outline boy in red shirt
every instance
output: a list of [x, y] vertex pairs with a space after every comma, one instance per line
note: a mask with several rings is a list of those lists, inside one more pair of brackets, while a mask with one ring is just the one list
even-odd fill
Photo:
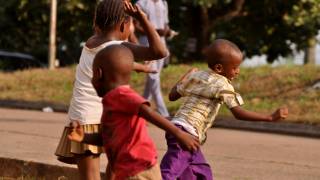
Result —
[[[176, 137], [183, 148], [192, 151], [198, 150], [199, 145], [198, 140], [193, 136], [183, 131], [176, 127], [169, 121], [152, 110], [149, 103], [128, 85], [132, 71], [134, 58], [132, 53], [129, 49], [122, 45], [112, 45], [102, 50], [96, 55], [93, 65], [93, 74], [92, 83], [99, 96], [103, 98], [103, 114], [101, 119], [102, 129], [102, 137], [98, 135], [93, 136], [85, 135], [79, 125], [75, 124], [72, 125], [73, 129], [69, 135], [69, 139], [80, 142], [97, 144], [102, 142], [106, 152], [109, 162], [110, 168], [115, 179], [128, 179], [132, 178], [139, 179], [143, 178], [154, 179], [161, 179], [160, 169], [157, 163], [157, 155], [155, 146], [147, 132], [145, 119], [168, 132]], [[109, 171], [106, 176], [110, 175]]]

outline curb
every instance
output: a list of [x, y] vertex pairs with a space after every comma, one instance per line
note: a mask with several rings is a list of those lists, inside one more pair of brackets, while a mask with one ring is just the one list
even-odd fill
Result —
[[6, 108], [19, 109], [35, 110], [39, 110], [41, 111], [44, 109], [42, 108], [50, 107], [55, 112], [67, 112], [68, 110], [68, 106], [62, 104], [54, 103], [43, 101], [38, 101], [34, 102], [19, 100], [13, 100], [7, 99], [9, 100], [0, 100], [0, 107]]
[[26, 161], [14, 159], [0, 157], [0, 179], [5, 179], [9, 180], [18, 179], [47, 179], [64, 180], [68, 179], [69, 180], [75, 180], [79, 179], [77, 170], [76, 168], [64, 167], [60, 167], [58, 166], [35, 162], [30, 161]]
[[[76, 180], [80, 179], [79, 177], [78, 170], [75, 168], [67, 167], [63, 167], [55, 165], [51, 165], [43, 163], [35, 162], [31, 161], [27, 161], [15, 159], [0, 157], [0, 179], [3, 180], [29, 179], [34, 179], [57, 180]], [[104, 177], [104, 173], [101, 173], [102, 177]]]
[[214, 124], [213, 126], [216, 127], [232, 129], [244, 130], [255, 131], [283, 134], [289, 135], [300, 136], [318, 138], [320, 138], [320, 124], [316, 125], [307, 124], [301, 123], [279, 122], [261, 122], [263, 121], [256, 122], [244, 121], [233, 119], [224, 118], [222, 119], [217, 119]]

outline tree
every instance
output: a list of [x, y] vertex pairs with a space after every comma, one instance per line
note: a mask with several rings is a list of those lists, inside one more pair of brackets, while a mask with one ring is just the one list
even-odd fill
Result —
[[[276, 0], [272, 1], [266, 0], [182, 0], [178, 1], [168, 1], [170, 12], [170, 25], [181, 33], [170, 44], [172, 48], [172, 53], [180, 57], [200, 58], [202, 48], [215, 38], [227, 38], [239, 45], [241, 49], [245, 50], [246, 56], [266, 54], [268, 58], [268, 61], [272, 62], [280, 56], [286, 56], [292, 53], [292, 46], [295, 45], [298, 50], [303, 50], [311, 46], [315, 41], [313, 40], [320, 28], [320, 0]], [[29, 53], [46, 62], [47, 56], [47, 51], [50, 7], [49, 0], [39, 0], [35, 1], [29, 0], [2, 0], [0, 8], [0, 27], [2, 35], [0, 37], [0, 49], [24, 52]], [[62, 62], [62, 64], [68, 64], [77, 62], [80, 54], [80, 43], [86, 40], [92, 32], [92, 20], [96, 3], [91, 0], [59, 0], [57, 29], [58, 57]], [[191, 49], [195, 49], [195, 52], [184, 54]], [[189, 46], [186, 49], [186, 42], [197, 47]]]
[[[209, 43], [211, 38], [211, 34], [215, 31], [214, 29], [216, 25], [219, 21], [228, 21], [235, 17], [240, 16], [241, 12], [245, 0], [185, 0], [181, 1], [169, 1], [169, 8], [172, 10], [169, 12], [180, 12], [179, 16], [173, 16], [181, 20], [175, 20], [173, 24], [175, 28], [185, 30], [189, 33], [181, 33], [187, 37], [194, 36], [197, 40], [197, 47], [196, 45], [197, 52], [194, 57], [199, 59], [201, 50]], [[178, 41], [181, 41], [181, 38], [178, 38]]]
[[[4, 49], [12, 51], [18, 51], [32, 54], [44, 62], [47, 63], [48, 42], [50, 11], [50, 1], [46, 0], [37, 0], [36, 2], [32, 0], [11, 0], [2, 2], [0, 8], [0, 28], [3, 34], [0, 38], [0, 49]], [[58, 4], [57, 38], [58, 48], [58, 58], [62, 59], [62, 64], [68, 64], [77, 62], [80, 52], [80, 43], [86, 40], [92, 32], [92, 21], [94, 13], [95, 1], [89, 0], [60, 0]]]
[[[195, 36], [198, 40], [198, 53], [206, 43], [215, 38], [226, 38], [231, 40], [238, 44], [245, 52], [248, 57], [255, 55], [259, 55], [266, 54], [270, 63], [280, 56], [287, 56], [293, 53], [292, 45], [296, 46], [297, 50], [303, 50], [312, 45], [312, 40], [317, 34], [320, 27], [320, 0], [278, 0], [276, 1], [262, 0], [185, 0], [179, 4], [187, 8], [186, 12], [195, 14], [194, 19], [188, 18], [187, 26], [182, 25], [178, 28], [191, 32], [187, 33], [190, 36]], [[178, 3], [173, 0], [172, 4]], [[193, 24], [189, 24], [191, 20]]]
[[320, 27], [320, 0], [302, 0], [298, 1], [296, 0], [276, 1], [260, 0], [262, 1], [247, 1], [243, 9], [243, 16], [236, 17], [227, 23], [221, 23], [217, 32], [220, 32], [220, 36], [229, 38], [237, 42], [246, 52], [247, 56], [266, 54], [270, 63], [280, 56], [284, 57], [291, 54], [293, 50], [291, 47], [296, 46], [297, 50], [303, 50], [308, 47], [311, 39], [316, 36]]
[[40, 0], [35, 3], [31, 3], [27, 0], [11, 0], [9, 1], [5, 1], [1, 3], [0, 12], [0, 27], [2, 35], [0, 37], [0, 48], [13, 51], [17, 51], [31, 53], [39, 57], [43, 57], [46, 61], [46, 53], [44, 54], [42, 53], [47, 51], [48, 37], [48, 29], [49, 9], [49, 5], [46, 0]]

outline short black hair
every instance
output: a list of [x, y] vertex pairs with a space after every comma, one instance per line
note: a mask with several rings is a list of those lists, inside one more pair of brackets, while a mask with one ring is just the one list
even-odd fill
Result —
[[124, 4], [123, 0], [99, 0], [99, 2], [96, 8], [95, 16], [94, 21], [96, 26], [100, 28], [100, 30], [105, 31], [112, 27], [123, 20], [126, 17], [128, 17], [125, 12], [124, 9]]
[[[224, 60], [225, 61], [224, 57], [226, 57], [226, 54], [234, 53], [239, 54], [242, 56], [242, 53], [238, 46], [232, 42], [228, 40], [224, 39], [215, 39], [204, 51], [205, 55], [207, 56], [207, 62], [209, 67], [212, 67], [217, 64], [223, 64]], [[211, 58], [208, 59], [208, 56], [209, 57]]]

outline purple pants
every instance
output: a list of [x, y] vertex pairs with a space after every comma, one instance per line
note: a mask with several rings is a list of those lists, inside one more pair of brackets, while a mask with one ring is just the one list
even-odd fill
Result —
[[[160, 169], [161, 167], [161, 172], [163, 180], [176, 180], [174, 179], [183, 180], [212, 180], [213, 178], [210, 166], [206, 161], [200, 149], [199, 148], [196, 152], [192, 152], [182, 149], [173, 135], [166, 133], [166, 137], [168, 149], [161, 162]], [[179, 128], [183, 129], [180, 125]]]

